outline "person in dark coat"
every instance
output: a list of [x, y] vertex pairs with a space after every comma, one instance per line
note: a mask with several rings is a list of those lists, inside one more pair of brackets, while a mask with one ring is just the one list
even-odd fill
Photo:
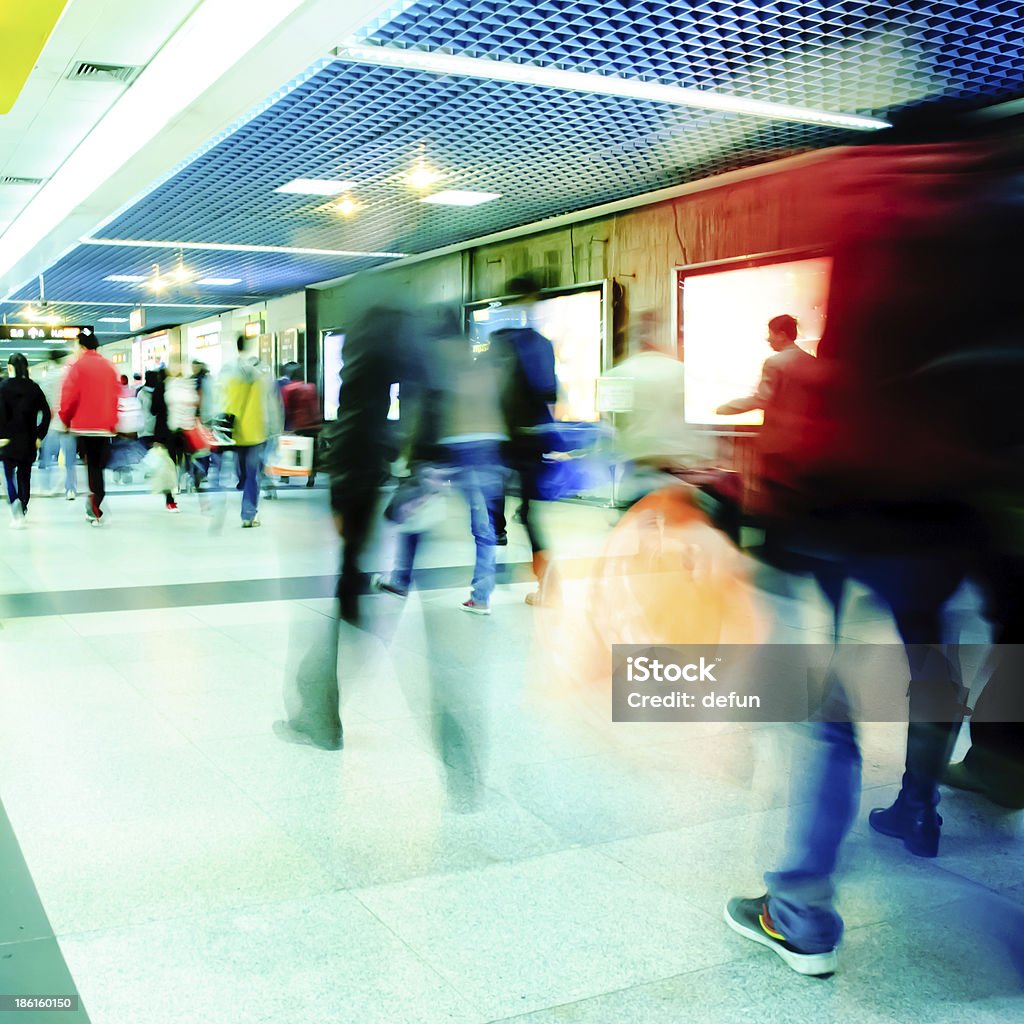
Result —
[[8, 361], [8, 378], [0, 387], [0, 457], [3, 461], [12, 518], [12, 528], [21, 528], [29, 505], [31, 469], [43, 439], [49, 430], [51, 411], [40, 386], [30, 379], [26, 356], [15, 352]]

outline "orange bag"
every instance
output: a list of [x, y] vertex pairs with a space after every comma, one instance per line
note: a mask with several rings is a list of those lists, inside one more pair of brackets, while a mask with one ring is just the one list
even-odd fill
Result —
[[743, 565], [743, 557], [725, 535], [715, 529], [693, 501], [691, 488], [677, 485], [654, 493], [635, 504], [615, 527], [596, 561], [572, 564], [560, 576], [561, 607], [545, 609], [538, 618], [541, 647], [546, 659], [546, 680], [564, 681], [570, 689], [593, 688], [610, 692], [613, 644], [753, 644], [761, 640], [761, 621]]

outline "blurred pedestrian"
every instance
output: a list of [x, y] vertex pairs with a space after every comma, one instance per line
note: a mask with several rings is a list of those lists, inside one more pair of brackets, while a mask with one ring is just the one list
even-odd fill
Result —
[[[1022, 217], [1018, 190], [1006, 187], [1020, 168], [1009, 148], [954, 144], [925, 146], [878, 146], [836, 153], [828, 176], [836, 189], [829, 210], [835, 216], [829, 318], [814, 360], [800, 360], [787, 375], [785, 398], [772, 388], [759, 445], [758, 509], [781, 539], [779, 548], [812, 572], [830, 603], [837, 634], [844, 594], [851, 579], [865, 584], [888, 605], [906, 650], [910, 678], [906, 762], [899, 794], [891, 806], [870, 811], [869, 826], [917, 856], [936, 857], [941, 836], [938, 783], [958, 732], [963, 710], [957, 667], [946, 653], [943, 609], [981, 550], [985, 537], [976, 509], [979, 494], [999, 487], [994, 458], [978, 441], [977, 425], [992, 400], [981, 392], [965, 393], [962, 383], [943, 393], [920, 376], [921, 366], [940, 357], [1001, 341], [1022, 348], [1015, 263]], [[819, 715], [808, 724], [814, 764], [794, 772], [788, 848], [779, 870], [766, 874], [764, 896], [729, 900], [724, 916], [732, 929], [778, 954], [798, 974], [821, 975], [834, 971], [844, 923], [835, 907], [833, 881], [841, 844], [859, 811], [861, 759], [853, 703], [857, 690], [833, 688], [834, 713]], [[971, 256], [951, 261], [950, 251]]]
[[8, 360], [8, 377], [0, 386], [0, 458], [3, 462], [12, 519], [11, 526], [17, 529], [23, 528], [31, 495], [31, 468], [51, 422], [51, 412], [41, 387], [30, 379], [27, 360], [23, 353], [13, 353]]
[[119, 381], [114, 365], [98, 353], [98, 340], [95, 335], [79, 333], [79, 356], [66, 375], [61, 392], [60, 419], [78, 439], [79, 451], [86, 464], [89, 487], [86, 516], [92, 526], [101, 526], [104, 514], [102, 506], [105, 495], [104, 471], [110, 456], [111, 442], [116, 433], [118, 415]]
[[[246, 339], [240, 335], [237, 340], [238, 359], [225, 367], [221, 375], [222, 413], [230, 418], [231, 448], [235, 455], [239, 482], [242, 490], [241, 523], [243, 528], [259, 527], [258, 509], [264, 452], [269, 439], [280, 433], [283, 416], [273, 379], [245, 355]], [[224, 468], [220, 464], [214, 471], [218, 479]]]
[[[48, 362], [40, 384], [52, 414], [51, 424], [40, 453], [40, 468], [43, 474], [44, 493], [55, 494], [64, 494], [67, 500], [74, 500], [77, 496], [77, 440], [67, 430], [59, 414], [62, 386], [71, 363], [71, 354], [62, 350], [53, 350], [48, 353]], [[63, 488], [58, 484], [59, 464], [63, 460], [64, 472]]]
[[[527, 604], [537, 605], [554, 596], [553, 587], [545, 590], [545, 579], [550, 558], [547, 545], [539, 529], [533, 504], [541, 498], [540, 483], [544, 458], [550, 439], [544, 430], [554, 423], [553, 409], [558, 393], [554, 351], [551, 341], [536, 330], [531, 324], [536, 306], [541, 299], [541, 286], [538, 278], [532, 274], [512, 278], [505, 289], [513, 298], [509, 304], [521, 312], [523, 325], [492, 332], [489, 343], [496, 348], [495, 357], [503, 361], [506, 368], [501, 401], [509, 438], [504, 447], [505, 464], [519, 477], [521, 495], [520, 516], [531, 545], [533, 570], [539, 588], [526, 596]], [[492, 514], [496, 538], [506, 532], [504, 511], [492, 503]]]
[[312, 459], [307, 486], [314, 487], [318, 466], [318, 452], [320, 435], [323, 424], [319, 395], [314, 384], [304, 381], [302, 368], [298, 363], [290, 362], [283, 367], [285, 382], [281, 389], [285, 431], [313, 440]]

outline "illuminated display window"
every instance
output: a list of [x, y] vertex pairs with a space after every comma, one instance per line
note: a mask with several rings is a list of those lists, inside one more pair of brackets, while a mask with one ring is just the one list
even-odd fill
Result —
[[[594, 284], [566, 293], [543, 298], [528, 310], [529, 325], [551, 341], [554, 349], [558, 390], [555, 418], [561, 421], [596, 422], [599, 418], [597, 403], [597, 383], [604, 369], [605, 335], [605, 289], [603, 284]], [[483, 350], [492, 331], [527, 325], [527, 311], [512, 304], [506, 306], [498, 302], [469, 306], [468, 326], [474, 353]]]
[[767, 342], [767, 321], [781, 314], [793, 315], [798, 323], [797, 345], [814, 355], [825, 325], [832, 260], [818, 255], [812, 258], [747, 260], [742, 265], [678, 271], [678, 315], [685, 376], [685, 410], [688, 423], [756, 426], [764, 420], [761, 410], [728, 416], [715, 413], [719, 406], [754, 393], [758, 386], [764, 361], [773, 354]]

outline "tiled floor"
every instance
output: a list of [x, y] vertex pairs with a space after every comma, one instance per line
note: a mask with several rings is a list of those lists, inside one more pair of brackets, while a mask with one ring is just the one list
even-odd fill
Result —
[[[865, 795], [838, 882], [847, 929], [839, 974], [826, 982], [800, 979], [769, 953], [734, 936], [721, 921], [721, 905], [732, 894], [755, 895], [785, 833], [790, 732], [782, 726], [614, 724], [561, 694], [538, 669], [533, 610], [523, 604], [524, 583], [499, 587], [490, 620], [460, 614], [465, 588], [428, 590], [404, 603], [373, 596], [370, 631], [344, 629], [340, 646], [346, 749], [333, 754], [280, 743], [271, 732], [296, 655], [323, 636], [333, 606], [329, 598], [287, 599], [264, 588], [261, 602], [237, 601], [230, 581], [330, 577], [338, 553], [321, 491], [295, 491], [263, 506], [261, 531], [241, 531], [232, 509], [217, 529], [185, 495], [180, 517], [164, 514], [158, 498], [113, 495], [108, 529], [89, 530], [78, 506], [55, 498], [34, 501], [29, 530], [0, 535], [0, 587], [9, 594], [81, 590], [75, 613], [6, 618], [0, 631], [0, 794], [53, 932], [88, 1013], [96, 1024], [297, 1022], [600, 1024], [730, 1023], [758, 1018], [803, 1022], [990, 1022], [1020, 1019], [1024, 937], [1023, 814], [1001, 813], [968, 794], [946, 796], [942, 856], [921, 862], [866, 829], [866, 810], [891, 799], [900, 773], [902, 736], [898, 725], [865, 729]], [[564, 505], [549, 509], [546, 521], [562, 552], [581, 557], [594, 550], [612, 521], [605, 510]], [[435, 741], [445, 714], [455, 715], [471, 741], [472, 792], [454, 792]], [[780, 637], [825, 640], [829, 619], [820, 606], [798, 595], [770, 600]], [[424, 552], [424, 566], [465, 566], [472, 555], [464, 513], [453, 504], [453, 518]], [[854, 640], [889, 640], [892, 627], [864, 595], [851, 606], [842, 634]], [[163, 608], [103, 610], [114, 591], [175, 586]], [[504, 560], [523, 563], [529, 554], [521, 528], [512, 526]], [[0, 967], [7, 947], [44, 956], [8, 929], [0, 933]], [[984, 636], [966, 594], [958, 604], [975, 637]], [[35, 943], [48, 941], [39, 913], [26, 908]], [[388, 564], [387, 538], [370, 552], [371, 569]], [[224, 588], [187, 589], [220, 580]]]

